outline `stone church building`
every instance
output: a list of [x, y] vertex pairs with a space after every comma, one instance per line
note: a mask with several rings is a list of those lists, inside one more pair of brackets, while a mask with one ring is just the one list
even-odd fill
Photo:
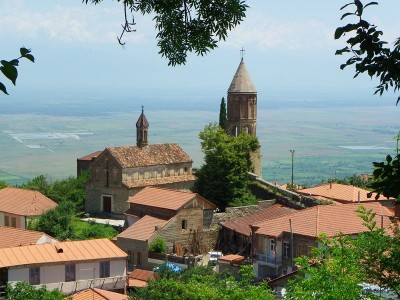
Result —
[[192, 160], [176, 143], [154, 144], [148, 144], [149, 124], [142, 108], [142, 112], [136, 124], [137, 134], [137, 141], [136, 146], [108, 147], [90, 162], [91, 177], [86, 187], [86, 194], [85, 211], [91, 214], [102, 214], [114, 217], [122, 217], [124, 213], [129, 207], [127, 202], [128, 198], [134, 195], [146, 186], [156, 186], [174, 189], [190, 189], [195, 181], [195, 177], [192, 173]]
[[[242, 133], [247, 133], [256, 137], [257, 109], [257, 92], [244, 63], [243, 58], [242, 58], [228, 90], [227, 97], [227, 133], [232, 136], [237, 136]], [[256, 151], [251, 152], [252, 168], [250, 171], [260, 177], [262, 168], [261, 163], [261, 152], [259, 147]]]

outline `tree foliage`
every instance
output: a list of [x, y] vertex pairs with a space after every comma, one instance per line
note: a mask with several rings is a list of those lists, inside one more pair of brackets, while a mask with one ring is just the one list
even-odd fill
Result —
[[[21, 48], [20, 49], [20, 57], [13, 59], [9, 61], [5, 60], [1, 60], [0, 63], [1, 63], [0, 70], [3, 75], [15, 85], [16, 85], [16, 81], [18, 76], [18, 72], [17, 67], [19, 66], [19, 62], [21, 58], [24, 58], [29, 60], [34, 63], [34, 57], [31, 53], [31, 50], [24, 47], [23, 47]], [[8, 93], [5, 85], [0, 81], [0, 91], [8, 95]]]
[[369, 186], [373, 191], [377, 193], [377, 199], [381, 194], [388, 198], [393, 198], [398, 199], [400, 196], [400, 154], [393, 158], [391, 155], [387, 155], [385, 162], [373, 162], [374, 169], [373, 174], [373, 180]]
[[228, 123], [227, 116], [227, 110], [225, 101], [224, 96], [221, 100], [219, 116], [219, 126], [226, 131], [227, 131], [227, 121]]
[[165, 254], [167, 250], [167, 245], [165, 239], [161, 237], [158, 237], [152, 241], [149, 246], [149, 250], [153, 252], [158, 253]]
[[[367, 295], [360, 284], [364, 282], [375, 284], [393, 291], [400, 297], [400, 266], [398, 262], [400, 258], [400, 235], [398, 224], [394, 223], [390, 229], [381, 228], [376, 221], [376, 214], [362, 206], [357, 210], [367, 230], [355, 237], [341, 235], [331, 238], [322, 235], [319, 248], [313, 249], [311, 258], [302, 256], [295, 261], [300, 266], [299, 275], [288, 284], [288, 299], [375, 299], [373, 295]], [[362, 298], [362, 293], [366, 298]]]
[[8, 300], [28, 300], [26, 299], [33, 300], [61, 300], [65, 299], [65, 295], [63, 295], [60, 291], [56, 289], [51, 291], [47, 290], [45, 286], [40, 287], [42, 288], [37, 289], [31, 285], [30, 285], [25, 281], [20, 281], [15, 284], [15, 286], [7, 285], [6, 291], [6, 295], [5, 299]]
[[8, 186], [6, 182], [0, 180], [0, 189], [2, 189]]
[[[133, 14], [137, 13], [154, 15], [153, 19], [155, 23], [155, 27], [158, 31], [157, 36], [157, 44], [160, 49], [158, 53], [169, 60], [168, 64], [173, 66], [185, 63], [189, 52], [193, 52], [199, 55], [204, 55], [209, 51], [217, 47], [218, 42], [226, 39], [228, 32], [236, 26], [244, 19], [247, 6], [243, 0], [222, 0], [218, 1], [202, 0], [153, 1], [149, 0], [116, 0], [124, 4], [125, 14], [125, 22], [121, 36], [118, 40], [122, 45], [121, 39], [124, 32], [136, 31], [130, 28], [135, 25], [134, 16], [132, 22], [128, 22], [127, 9]], [[97, 4], [104, 0], [82, 0], [86, 4], [90, 3]]]
[[83, 171], [77, 178], [73, 177], [70, 177], [52, 182], [51, 182], [43, 175], [38, 176], [34, 178], [30, 181], [20, 186], [22, 188], [36, 190], [58, 203], [65, 201], [70, 201], [74, 203], [78, 211], [82, 212], [84, 211], [85, 193], [85, 189], [86, 183], [90, 178], [90, 171]]
[[[351, 53], [352, 56], [343, 64], [341, 65], [341, 69], [353, 65], [355, 66], [355, 77], [362, 73], [367, 73], [371, 78], [376, 77], [380, 82], [376, 88], [375, 93], [383, 94], [383, 92], [393, 88], [395, 92], [400, 90], [400, 37], [395, 40], [393, 49], [387, 46], [388, 43], [380, 39], [384, 32], [378, 30], [376, 26], [363, 19], [363, 13], [367, 7], [379, 4], [376, 2], [370, 2], [365, 5], [360, 0], [356, 0], [343, 6], [341, 10], [354, 8], [353, 11], [344, 13], [341, 18], [342, 20], [349, 17], [355, 17], [358, 22], [350, 23], [342, 27], [337, 28], [335, 32], [335, 40], [347, 35], [351, 36], [346, 40], [347, 46], [342, 49], [336, 51], [337, 56], [346, 53]], [[398, 104], [400, 100], [400, 95], [395, 103]]]
[[204, 164], [196, 173], [197, 179], [194, 186], [194, 190], [217, 205], [220, 209], [224, 210], [226, 206], [236, 206], [252, 204], [256, 201], [255, 197], [250, 193], [248, 187], [249, 181], [247, 173], [251, 168], [250, 152], [258, 148], [259, 144], [257, 138], [244, 133], [237, 137], [228, 136], [222, 128], [215, 124], [208, 124], [199, 135], [201, 140], [202, 151], [205, 155]]
[[275, 299], [271, 292], [265, 284], [257, 285], [251, 284], [249, 277], [253, 278], [252, 265], [242, 272], [248, 275], [245, 280], [239, 281], [235, 281], [233, 277], [227, 276], [223, 274], [214, 273], [211, 268], [201, 267], [195, 267], [184, 271], [178, 274], [165, 276], [160, 276], [153, 281], [150, 281], [148, 286], [137, 290], [130, 294], [129, 297], [132, 300], [157, 299], [161, 300], [166, 299], [173, 299], [178, 300], [182, 299], [201, 300], [243, 300], [247, 299], [256, 300], [264, 300]]

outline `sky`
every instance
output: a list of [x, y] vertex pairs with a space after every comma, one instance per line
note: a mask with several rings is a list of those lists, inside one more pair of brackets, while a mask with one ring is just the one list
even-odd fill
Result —
[[[11, 59], [17, 56], [21, 45], [30, 48], [37, 61], [33, 64], [24, 60], [20, 64], [16, 88], [2, 78], [11, 96], [0, 95], [0, 99], [6, 97], [8, 102], [21, 98], [50, 97], [59, 96], [85, 99], [108, 99], [122, 97], [146, 101], [152, 99], [171, 101], [185, 101], [189, 106], [192, 101], [218, 101], [225, 95], [240, 60], [240, 48], [245, 48], [245, 63], [258, 92], [259, 105], [266, 108], [270, 102], [327, 101], [334, 103], [366, 102], [394, 105], [397, 96], [390, 92], [383, 97], [372, 96], [376, 83], [367, 76], [352, 79], [355, 72], [351, 69], [343, 71], [338, 68], [347, 58], [334, 55], [335, 50], [345, 47], [345, 40], [335, 41], [333, 37], [336, 27], [345, 25], [346, 21], [340, 21], [341, 12], [339, 8], [348, 1], [323, 1], [319, 0], [293, 1], [250, 0], [246, 2], [249, 6], [245, 20], [229, 34], [227, 40], [219, 43], [219, 47], [203, 57], [189, 56], [185, 66], [169, 67], [168, 62], [158, 54], [156, 34], [151, 16], [135, 15], [136, 32], [124, 34], [125, 46], [120, 46], [117, 41], [123, 19], [123, 9], [120, 3], [109, 0], [95, 6], [82, 4], [80, 0], [0, 0], [0, 31], [1, 59]], [[366, 18], [384, 31], [384, 39], [392, 44], [400, 34], [400, 0], [386, 0], [366, 11]]]

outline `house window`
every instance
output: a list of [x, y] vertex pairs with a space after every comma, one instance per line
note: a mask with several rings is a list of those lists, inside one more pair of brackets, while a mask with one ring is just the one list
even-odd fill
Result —
[[138, 252], [137, 255], [137, 265], [139, 265], [139, 267], [142, 263], [141, 252]]
[[40, 283], [40, 268], [30, 268], [29, 271], [29, 284], [34, 285], [39, 285]]
[[65, 266], [65, 282], [75, 281], [76, 275], [76, 269], [75, 264], [68, 264], [66, 265]]
[[9, 216], [5, 216], [4, 219], [4, 225], [6, 226], [10, 226]]
[[187, 228], [187, 220], [182, 220], [181, 223], [181, 228], [184, 230], [188, 229]]
[[130, 264], [134, 264], [134, 251], [130, 250], [128, 250], [128, 261]]
[[105, 262], [100, 262], [100, 278], [103, 278], [110, 277], [110, 262], [108, 261], [103, 261]]
[[16, 218], [15, 217], [11, 217], [11, 227], [17, 228], [15, 227], [17, 227], [16, 224]]
[[270, 253], [274, 255], [275, 255], [276, 247], [276, 241], [274, 239], [270, 239]]
[[290, 244], [287, 242], [283, 242], [283, 256], [286, 258], [288, 258], [290, 254], [289, 252], [290, 250]]

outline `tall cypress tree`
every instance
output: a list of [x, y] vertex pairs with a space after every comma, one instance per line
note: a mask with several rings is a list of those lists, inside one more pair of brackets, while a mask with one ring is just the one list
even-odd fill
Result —
[[227, 116], [226, 105], [224, 97], [222, 97], [220, 106], [219, 121], [219, 126], [226, 131], [227, 131]]

